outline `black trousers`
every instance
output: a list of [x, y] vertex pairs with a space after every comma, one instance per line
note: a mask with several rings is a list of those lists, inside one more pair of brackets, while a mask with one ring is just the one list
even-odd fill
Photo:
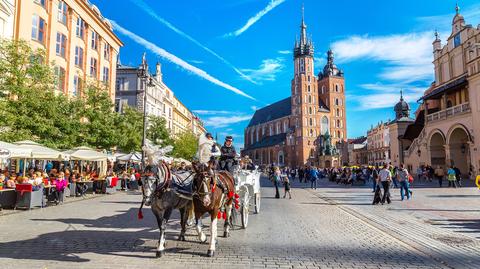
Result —
[[275, 180], [274, 179], [274, 184], [276, 191], [275, 198], [278, 198], [276, 199], [280, 198], [279, 187], [279, 183]]
[[390, 196], [390, 182], [388, 181], [382, 181], [381, 183], [384, 190], [384, 191], [381, 203], [384, 204], [386, 200], [388, 202], [386, 203], [391, 203]]

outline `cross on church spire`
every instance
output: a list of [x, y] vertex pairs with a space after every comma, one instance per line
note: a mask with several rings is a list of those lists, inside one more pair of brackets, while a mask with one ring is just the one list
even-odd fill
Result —
[[460, 8], [458, 4], [458, 2], [456, 2], [456, 8], [455, 6], [456, 14], [459, 14]]

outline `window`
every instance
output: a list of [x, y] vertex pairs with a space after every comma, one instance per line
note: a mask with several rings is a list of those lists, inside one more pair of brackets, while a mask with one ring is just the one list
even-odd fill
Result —
[[37, 15], [33, 15], [32, 20], [32, 31], [31, 36], [32, 40], [35, 40], [41, 42], [43, 45], [45, 38], [45, 30], [46, 26], [45, 24], [45, 20], [40, 17]]
[[339, 99], [335, 98], [335, 105], [337, 105], [338, 107], [339, 103]]
[[76, 36], [82, 39], [84, 38], [85, 28], [85, 22], [82, 18], [78, 17], [77, 19], [76, 28]]
[[83, 48], [77, 46], [76, 48], [75, 46], [75, 65], [81, 68], [83, 68]]
[[310, 126], [313, 126], [313, 119], [311, 118], [310, 117], [309, 122]]
[[310, 95], [308, 97], [308, 103], [312, 104], [310, 103], [312, 103], [312, 99]]
[[325, 86], [322, 86], [321, 89], [321, 94], [324, 94], [325, 92]]
[[92, 31], [91, 40], [91, 48], [95, 50], [99, 49], [98, 48], [99, 37], [97, 33], [94, 31]]
[[92, 78], [97, 78], [97, 59], [92, 57], [90, 63], [90, 76], [94, 77]]
[[57, 32], [56, 43], [56, 53], [57, 55], [65, 58], [66, 46], [66, 37], [64, 34]]
[[311, 90], [311, 88], [309, 84], [307, 87], [308, 88], [308, 92], [312, 91]]
[[58, 8], [58, 21], [66, 25], [67, 21], [67, 11], [68, 7], [66, 3], [63, 1], [59, 1]]
[[55, 73], [57, 85], [57, 90], [61, 91], [63, 92], [65, 88], [65, 69], [57, 66], [56, 68], [55, 66]]
[[72, 96], [77, 96], [80, 91], [82, 87], [82, 81], [80, 77], [76, 75], [75, 74], [73, 81]]
[[337, 107], [336, 111], [336, 115], [337, 117], [340, 116], [340, 111]]
[[335, 84], [335, 91], [338, 92], [339, 92], [339, 85], [337, 84]]
[[283, 127], [285, 134], [287, 131], [288, 127], [288, 123], [286, 120], [284, 123], [284, 129]]
[[312, 113], [312, 108], [310, 106], [309, 109], [308, 108], [309, 111], [310, 116]]
[[103, 70], [103, 75], [102, 80], [104, 83], [108, 83], [109, 81], [109, 69], [108, 67], [104, 67]]
[[324, 116], [321, 121], [321, 134], [323, 135], [327, 133], [329, 129], [329, 121], [327, 117], [325, 116]]
[[104, 59], [108, 61], [110, 61], [111, 47], [109, 44], [105, 43], [104, 48]]
[[454, 38], [454, 48], [458, 47], [461, 43], [461, 40], [460, 33], [459, 33], [455, 35]]
[[34, 2], [44, 7], [46, 7], [46, 0], [34, 0]]

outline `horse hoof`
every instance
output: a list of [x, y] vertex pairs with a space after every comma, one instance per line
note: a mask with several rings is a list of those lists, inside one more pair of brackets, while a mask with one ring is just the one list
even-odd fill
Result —
[[159, 258], [163, 256], [164, 252], [165, 251], [157, 251], [156, 254], [156, 258]]
[[212, 250], [208, 250], [207, 255], [209, 257], [214, 257], [214, 251]]
[[224, 238], [228, 238], [230, 235], [230, 233], [226, 232], [224, 232]]

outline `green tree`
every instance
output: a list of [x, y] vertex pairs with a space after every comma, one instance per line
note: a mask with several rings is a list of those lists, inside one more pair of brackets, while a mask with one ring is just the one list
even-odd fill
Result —
[[148, 120], [149, 124], [149, 126], [147, 130], [147, 138], [153, 142], [154, 144], [163, 146], [172, 145], [173, 141], [170, 137], [170, 134], [167, 128], [167, 123], [165, 119], [165, 118], [160, 117], [156, 116], [149, 116]]
[[179, 158], [183, 158], [187, 160], [192, 160], [194, 157], [197, 151], [198, 145], [198, 141], [197, 137], [192, 133], [194, 132], [188, 131], [190, 132], [185, 132], [178, 135], [174, 140], [172, 155], [175, 157]]
[[133, 108], [127, 107], [121, 115], [117, 119], [117, 123], [115, 124], [117, 131], [120, 135], [118, 139], [118, 148], [126, 152], [139, 151], [141, 150], [142, 137], [143, 133], [143, 118], [142, 114]]

